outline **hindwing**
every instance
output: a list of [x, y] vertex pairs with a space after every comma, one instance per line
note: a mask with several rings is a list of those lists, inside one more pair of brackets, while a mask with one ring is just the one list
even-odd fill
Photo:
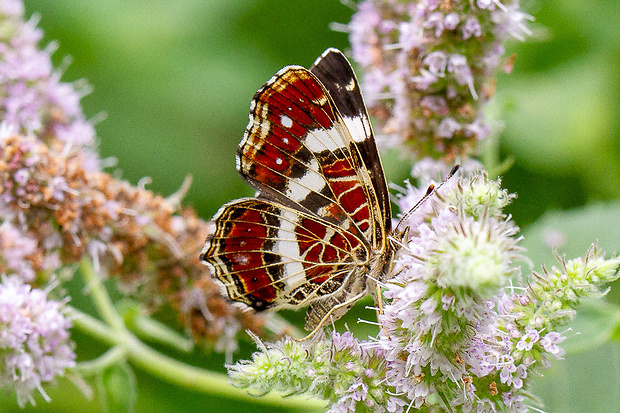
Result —
[[247, 198], [235, 201], [222, 207], [214, 220], [216, 226], [203, 251], [201, 259], [211, 264], [217, 277], [224, 285], [230, 298], [244, 303], [259, 311], [279, 305], [294, 308], [306, 305], [314, 299], [333, 294], [342, 286], [346, 278], [357, 268], [367, 264], [370, 252], [360, 238], [361, 234], [344, 230], [340, 227], [321, 220], [312, 215], [267, 200]]

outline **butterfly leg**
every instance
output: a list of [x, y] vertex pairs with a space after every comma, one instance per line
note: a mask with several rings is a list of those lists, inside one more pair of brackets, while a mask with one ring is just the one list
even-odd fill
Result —
[[366, 291], [364, 291], [350, 298], [346, 301], [338, 304], [334, 306], [328, 311], [325, 314], [322, 318], [316, 325], [312, 331], [305, 337], [301, 339], [297, 339], [293, 338], [294, 341], [301, 342], [305, 341], [309, 339], [315, 335], [323, 326], [330, 317], [339, 310], [343, 308], [347, 308], [357, 301], [362, 298], [366, 295]]
[[379, 284], [378, 283], [376, 287], [377, 303], [378, 306], [377, 311], [377, 315], [378, 317], [384, 313], [383, 310], [382, 293], [381, 288]]
[[377, 315], [377, 319], [379, 323], [380, 328], [384, 331], [388, 339], [390, 338], [389, 334], [381, 322], [381, 316], [384, 314], [383, 307], [382, 293], [381, 286], [377, 283], [376, 289], [377, 301], [376, 299], [377, 305], [377, 310], [376, 308]]

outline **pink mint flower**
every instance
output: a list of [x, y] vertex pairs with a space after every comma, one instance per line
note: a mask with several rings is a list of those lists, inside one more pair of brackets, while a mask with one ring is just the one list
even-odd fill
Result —
[[49, 398], [41, 386], [52, 381], [57, 377], [62, 376], [69, 369], [75, 366], [75, 356], [69, 334], [71, 323], [64, 314], [64, 303], [48, 300], [46, 291], [32, 288], [17, 276], [4, 276], [0, 285], [0, 367], [0, 387], [16, 391], [19, 405], [23, 407], [28, 402], [34, 404], [33, 391], [38, 390], [47, 401]]
[[81, 146], [89, 156], [84, 164], [90, 171], [99, 170], [98, 159], [95, 149], [95, 132], [92, 125], [85, 117], [79, 104], [79, 99], [90, 91], [89, 86], [60, 82], [60, 73], [54, 70], [51, 60], [51, 55], [55, 48], [54, 43], [41, 50], [39, 43], [42, 38], [42, 31], [36, 27], [37, 19], [32, 17], [29, 21], [24, 21], [24, 9], [21, 1], [2, 1], [0, 17], [0, 29], [3, 34], [0, 44], [0, 121], [15, 128], [14, 133], [38, 133], [47, 130], [54, 130], [59, 138], [70, 144]]
[[[505, 62], [503, 43], [511, 39], [523, 40], [530, 33], [527, 24], [531, 17], [520, 10], [519, 0], [498, 1], [482, 0], [473, 3], [467, 0], [444, 2], [432, 0], [421, 0], [414, 2], [400, 2], [392, 0], [364, 0], [359, 2], [357, 10], [347, 27], [349, 32], [353, 59], [362, 66], [362, 90], [372, 97], [367, 102], [370, 111], [377, 121], [377, 139], [381, 146], [399, 146], [418, 158], [426, 157], [452, 159], [472, 153], [476, 142], [489, 136], [491, 128], [483, 114], [484, 106], [493, 93], [494, 78]], [[429, 98], [442, 103], [427, 110]]]

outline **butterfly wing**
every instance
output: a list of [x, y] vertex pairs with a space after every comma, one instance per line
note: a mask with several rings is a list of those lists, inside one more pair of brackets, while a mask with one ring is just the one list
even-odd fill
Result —
[[290, 66], [281, 70], [255, 94], [251, 107], [250, 120], [237, 154], [237, 166], [243, 177], [259, 191], [261, 197], [275, 200], [294, 209], [298, 209], [345, 228], [356, 227], [353, 231], [363, 233], [365, 243], [374, 244], [376, 234], [384, 226], [383, 218], [374, 207], [378, 201], [369, 175], [348, 129], [326, 89], [316, 77], [306, 69], [298, 66]]
[[297, 308], [306, 305], [313, 299], [332, 295], [341, 289], [345, 282], [367, 259], [369, 252], [356, 235], [301, 211], [263, 199], [246, 198], [238, 200], [223, 206], [214, 219], [216, 227], [206, 244], [200, 258], [212, 267], [216, 276], [224, 285], [230, 298], [242, 302], [259, 311], [278, 306]]
[[391, 230], [391, 207], [387, 183], [367, 111], [356, 76], [347, 58], [337, 49], [329, 48], [316, 60], [310, 70], [316, 76], [329, 92], [353, 139], [372, 182], [382, 217], [385, 234]]
[[[224, 284], [231, 299], [242, 302], [258, 310], [280, 306], [293, 308], [310, 304], [306, 327], [313, 328], [320, 324], [325, 316], [333, 311], [337, 319], [357, 299], [365, 294], [369, 285], [365, 276], [376, 259], [376, 251], [384, 246], [389, 205], [384, 178], [374, 141], [369, 145], [364, 142], [373, 135], [367, 120], [355, 120], [349, 107], [334, 101], [321, 81], [308, 70], [298, 66], [290, 66], [281, 70], [256, 93], [251, 104], [250, 120], [237, 153], [237, 167], [243, 177], [258, 190], [258, 198], [238, 200], [224, 206], [214, 217], [215, 229], [201, 255], [201, 259], [212, 266], [217, 277]], [[339, 61], [343, 73], [353, 72], [343, 56]], [[334, 93], [344, 94], [334, 86], [340, 79], [330, 80], [323, 74]], [[351, 98], [364, 108], [359, 91]], [[376, 160], [364, 160], [368, 153], [375, 154]], [[316, 66], [325, 72], [329, 67], [320, 63]], [[340, 107], [348, 115], [344, 119]], [[347, 98], [337, 97], [339, 102]]]

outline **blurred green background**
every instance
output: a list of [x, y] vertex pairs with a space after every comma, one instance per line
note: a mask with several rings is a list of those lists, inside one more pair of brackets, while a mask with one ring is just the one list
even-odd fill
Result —
[[[246, 126], [250, 100], [255, 91], [280, 68], [288, 64], [310, 65], [326, 47], [348, 48], [347, 35], [329, 30], [330, 22], [347, 23], [353, 11], [336, 0], [307, 1], [295, 0], [110, 0], [103, 2], [84, 0], [26, 0], [27, 14], [40, 13], [40, 25], [45, 31], [44, 44], [58, 40], [58, 49], [52, 58], [57, 66], [72, 57], [63, 77], [65, 81], [87, 80], [95, 90], [81, 102], [88, 118], [105, 119], [96, 124], [102, 158], [115, 157], [120, 175], [134, 184], [145, 175], [153, 179], [149, 188], [166, 195], [176, 191], [187, 174], [193, 174], [194, 182], [186, 200], [206, 220], [226, 201], [253, 193], [235, 171], [234, 153]], [[547, 228], [563, 231], [567, 244], [559, 251], [571, 257], [582, 255], [596, 237], [608, 253], [619, 250], [620, 211], [615, 201], [620, 195], [620, 24], [620, 3], [616, 0], [523, 0], [524, 10], [535, 16], [534, 38], [526, 43], [511, 43], [507, 49], [518, 54], [513, 74], [498, 77], [496, 98], [488, 111], [506, 126], [501, 137], [501, 155], [515, 157], [515, 164], [503, 177], [504, 187], [520, 196], [508, 210], [524, 231], [535, 264], [554, 264], [550, 251], [541, 241]], [[620, 412], [620, 354], [616, 343], [585, 350], [554, 366], [534, 390], [547, 402], [546, 411]], [[138, 412], [243, 411], [248, 406], [207, 395], [189, 392], [138, 372]], [[38, 397], [36, 411], [63, 412], [101, 412], [99, 401], [87, 402], [67, 380], [61, 380], [58, 387], [48, 390], [53, 402], [48, 404]], [[405, 179], [411, 166], [390, 152], [383, 157], [388, 179], [399, 184]], [[76, 333], [79, 359], [89, 359], [101, 353], [106, 348]], [[191, 363], [222, 370], [223, 357], [195, 354]], [[13, 395], [0, 395], [0, 411], [20, 411], [13, 402]], [[620, 303], [620, 287], [607, 297], [610, 302]], [[252, 405], [255, 413], [278, 410]], [[608, 331], [602, 325], [591, 335]], [[248, 356], [251, 345], [240, 356]]]

